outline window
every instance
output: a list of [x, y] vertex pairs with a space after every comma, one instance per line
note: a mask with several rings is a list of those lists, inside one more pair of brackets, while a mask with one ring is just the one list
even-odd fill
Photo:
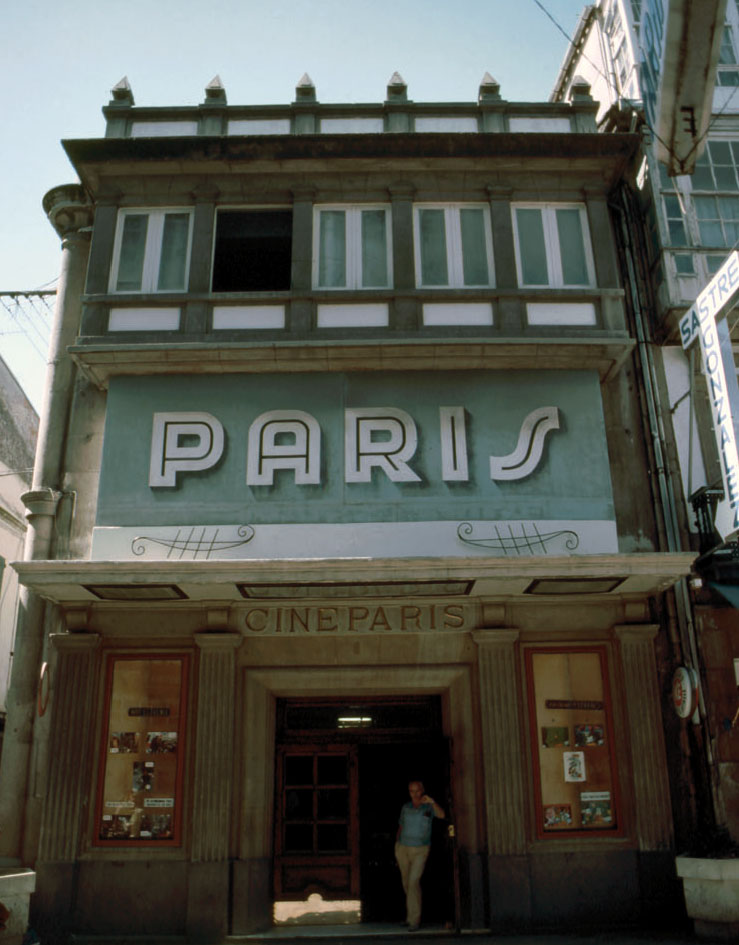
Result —
[[585, 208], [578, 205], [552, 205], [532, 204], [514, 206], [514, 228], [516, 236], [516, 249], [519, 283], [525, 286], [541, 286], [564, 287], [591, 286], [595, 284], [593, 260], [590, 245]]
[[219, 210], [217, 214], [212, 283], [212, 292], [237, 292], [290, 290], [291, 281], [292, 239], [292, 211], [283, 209], [265, 209], [261, 210]]
[[669, 244], [675, 246], [689, 246], [680, 201], [676, 195], [663, 195], [662, 200], [667, 224]]
[[415, 207], [415, 245], [417, 285], [425, 287], [485, 287], [493, 285], [493, 269], [492, 242], [489, 209], [486, 205], [465, 204], [461, 205], [424, 205]]
[[173, 654], [166, 656], [112, 656], [107, 665], [106, 696], [107, 714], [100, 762], [95, 844], [163, 846], [179, 844], [182, 818], [182, 781], [184, 769], [184, 732], [188, 663], [187, 656]]
[[526, 651], [526, 669], [536, 797], [537, 832], [540, 837], [561, 833], [594, 833], [619, 832], [618, 798], [612, 719], [605, 648], [594, 646], [590, 647], [533, 648]]
[[705, 150], [697, 162], [692, 179], [692, 190], [725, 191], [739, 191], [739, 181], [737, 175], [737, 166], [739, 162], [739, 142], [717, 141], [712, 140], [708, 142]]
[[739, 239], [739, 197], [725, 196], [694, 196], [693, 200], [702, 244], [708, 247], [734, 247]]
[[385, 288], [391, 286], [390, 227], [390, 212], [385, 206], [368, 206], [361, 207], [322, 207], [315, 210], [314, 222], [313, 284], [316, 288], [331, 289], [362, 289]]
[[116, 293], [173, 292], [185, 291], [187, 287], [191, 233], [191, 210], [123, 210], [119, 213], [118, 224], [115, 240], [111, 278], [111, 291]]
[[723, 28], [716, 79], [716, 84], [720, 86], [735, 86], [739, 85], [739, 69], [737, 66], [737, 58], [734, 46], [732, 28], [728, 25]]

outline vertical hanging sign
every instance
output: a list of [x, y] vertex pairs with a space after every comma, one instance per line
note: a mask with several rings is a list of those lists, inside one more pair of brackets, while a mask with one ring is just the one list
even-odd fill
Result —
[[724, 498], [716, 509], [715, 524], [724, 541], [734, 537], [739, 531], [739, 460], [734, 416], [739, 417], [739, 388], [726, 318], [726, 314], [739, 292], [739, 252], [733, 251], [703, 291], [699, 294], [693, 307], [680, 321], [680, 332], [683, 348], [687, 349], [698, 338], [700, 342], [704, 372], [706, 376], [724, 489]]

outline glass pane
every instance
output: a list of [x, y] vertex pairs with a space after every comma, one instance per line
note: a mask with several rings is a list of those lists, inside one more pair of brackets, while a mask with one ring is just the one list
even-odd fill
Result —
[[[175, 840], [179, 794], [182, 736], [181, 703], [183, 679], [183, 661], [179, 659], [115, 659], [111, 671], [107, 740], [102, 781], [101, 816], [98, 835], [100, 841], [117, 842], [133, 840], [160, 843]], [[151, 706], [156, 706], [156, 715], [151, 714]]]
[[419, 214], [419, 233], [421, 264], [421, 281], [423, 285], [442, 286], [448, 285], [447, 253], [446, 243], [444, 210], [438, 209], [420, 209]]
[[693, 175], [692, 184], [693, 190], [714, 190], [715, 186], [710, 166], [707, 161], [697, 164]]
[[148, 224], [148, 214], [127, 214], [124, 219], [116, 286], [116, 291], [140, 291], [142, 287], [142, 276]]
[[290, 788], [285, 791], [285, 820], [311, 820], [313, 817], [313, 793], [312, 789], [300, 789]]
[[319, 268], [318, 285], [324, 287], [344, 287], [346, 283], [346, 238], [345, 211], [322, 211], [320, 215], [319, 250]]
[[730, 146], [728, 142], [712, 141], [708, 143], [708, 148], [712, 160], [714, 164], [727, 164], [731, 163]]
[[361, 249], [362, 265], [361, 286], [366, 287], [383, 287], [388, 285], [386, 227], [384, 210], [367, 210], [361, 212]]
[[695, 273], [693, 258], [692, 254], [675, 254], [674, 256], [677, 273], [681, 275], [694, 275]]
[[189, 230], [189, 214], [183, 213], [169, 213], [165, 215], [164, 222], [158, 281], [158, 289], [162, 291], [171, 290], [182, 290], [186, 288], [184, 284], [186, 265], [186, 258]]
[[348, 789], [344, 788], [337, 788], [333, 789], [326, 789], [318, 791], [317, 806], [317, 816], [319, 820], [344, 819], [348, 818]]
[[348, 835], [347, 827], [343, 825], [333, 825], [319, 824], [317, 828], [317, 850], [320, 852], [336, 852], [348, 850], [348, 845], [347, 841]]
[[670, 245], [677, 246], [688, 246], [684, 226], [681, 220], [668, 220], [669, 239]]
[[285, 785], [312, 785], [313, 781], [313, 761], [312, 756], [300, 755], [286, 756], [284, 760], [284, 777]]
[[538, 744], [537, 756], [540, 797], [540, 826], [547, 832], [587, 829], [612, 829], [617, 827], [608, 706], [603, 679], [603, 663], [598, 652], [572, 652], [550, 653], [531, 653], [531, 677], [535, 706], [535, 719], [532, 734]]
[[348, 783], [347, 772], [347, 758], [344, 754], [335, 756], [319, 756], [317, 764], [318, 772], [317, 783], [321, 785], [344, 785]]
[[468, 286], [489, 285], [489, 275], [485, 234], [485, 220], [483, 210], [479, 208], [465, 208], [460, 210], [460, 221], [462, 248], [464, 285]]
[[737, 190], [737, 185], [735, 172], [733, 166], [720, 166], [715, 168], [716, 185], [718, 190]]
[[313, 852], [313, 829], [312, 825], [295, 824], [285, 825], [284, 838], [284, 852], [290, 853], [303, 852]]
[[582, 228], [580, 211], [576, 209], [558, 209], [556, 212], [563, 280], [564, 285], [588, 285], [590, 281], [588, 272]]
[[549, 282], [542, 215], [541, 209], [519, 208], [516, 212], [518, 235], [523, 283], [527, 285], [548, 285]]
[[722, 229], [720, 223], [716, 222], [710, 222], [700, 221], [699, 226], [701, 239], [701, 243], [707, 246], [721, 246], [725, 243]]
[[[708, 219], [718, 219], [718, 210], [715, 198], [711, 197], [694, 197], [694, 203], [696, 210], [696, 214], [699, 220]], [[668, 215], [672, 215], [668, 209]]]

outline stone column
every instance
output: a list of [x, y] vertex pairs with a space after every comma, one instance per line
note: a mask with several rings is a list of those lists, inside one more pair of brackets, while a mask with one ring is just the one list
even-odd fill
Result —
[[85, 818], [89, 810], [90, 782], [96, 756], [93, 743], [98, 656], [101, 636], [91, 633], [61, 633], [50, 636], [57, 656], [53, 666], [50, 744], [54, 752], [48, 768], [37, 865], [39, 880], [33, 908], [36, 918], [31, 918], [36, 928], [40, 919], [50, 923], [48, 928], [37, 928], [45, 940], [62, 940], [71, 923], [74, 900], [75, 865]]
[[476, 630], [472, 635], [478, 649], [478, 664], [483, 760], [486, 800], [487, 838], [491, 903], [491, 918], [496, 927], [528, 914], [530, 898], [526, 851], [524, 779], [518, 685], [519, 671], [516, 646], [519, 636], [517, 629]]
[[417, 329], [421, 323], [421, 313], [419, 304], [415, 297], [415, 263], [413, 251], [414, 241], [413, 203], [415, 191], [411, 184], [397, 183], [389, 188], [392, 210], [393, 279], [395, 294], [391, 323], [392, 329], [405, 331]]
[[[52, 190], [44, 197], [44, 208], [62, 240], [62, 259], [47, 367], [44, 401], [37, 443], [32, 490], [24, 496], [29, 522], [24, 553], [24, 560], [48, 559], [53, 553], [54, 518], [63, 478], [63, 454], [75, 374], [74, 364], [66, 349], [77, 337], [89, 250], [89, 231], [92, 220], [92, 210], [81, 185], [66, 185]], [[37, 683], [43, 652], [46, 607], [43, 601], [24, 587], [20, 591], [13, 667], [7, 699], [7, 716], [0, 776], [0, 857], [14, 861], [33, 862], [37, 850], [24, 841], [25, 836], [35, 837], [37, 824], [28, 824], [27, 790], [34, 729]]]
[[[515, 247], [511, 204], [512, 192], [510, 188], [498, 186], [487, 187], [491, 216], [496, 286], [502, 290], [518, 288]], [[518, 297], [503, 295], [497, 304], [496, 323], [504, 334], [520, 335], [526, 324], [525, 306]]]
[[672, 837], [671, 804], [667, 772], [659, 689], [657, 685], [656, 664], [653, 641], [658, 631], [657, 625], [622, 625], [614, 628], [619, 641], [625, 688], [627, 717], [631, 747], [637, 836], [640, 851], [670, 850]]
[[200, 650], [198, 696], [192, 800], [191, 857], [189, 873], [187, 913], [187, 933], [190, 940], [220, 942], [227, 933], [229, 884], [229, 840], [231, 812], [234, 746], [235, 682], [235, 653], [242, 640], [241, 635], [216, 632], [197, 633], [195, 639]]
[[656, 660], [653, 643], [659, 627], [653, 625], [623, 625], [613, 628], [620, 645], [624, 681], [626, 714], [631, 746], [631, 765], [635, 818], [635, 830], [638, 842], [639, 879], [643, 919], [645, 923], [662, 922], [664, 915], [674, 912], [682, 901], [682, 891], [675, 870], [675, 860], [672, 848], [672, 813], [663, 732], [660, 695], [657, 681]]

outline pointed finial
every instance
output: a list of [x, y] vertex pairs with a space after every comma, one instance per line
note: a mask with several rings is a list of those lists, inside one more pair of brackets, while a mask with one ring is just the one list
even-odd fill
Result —
[[130, 106], [135, 104], [131, 87], [126, 75], [110, 90], [113, 97], [110, 104], [116, 104]]
[[387, 87], [387, 100], [397, 102], [407, 102], [407, 86], [401, 75], [396, 71], [389, 79]]
[[296, 102], [316, 102], [316, 90], [313, 82], [307, 72], [303, 74], [296, 87]]
[[495, 78], [494, 79], [487, 70], [482, 79], [479, 87], [478, 98], [478, 103], [493, 101], [500, 101], [500, 85]]
[[589, 82], [581, 76], [578, 75], [574, 77], [570, 86], [569, 96], [570, 102], [592, 102], [591, 90], [591, 86]]
[[215, 75], [211, 81], [206, 85], [205, 90], [206, 99], [205, 104], [227, 104], [227, 101], [225, 88], [219, 75]]

